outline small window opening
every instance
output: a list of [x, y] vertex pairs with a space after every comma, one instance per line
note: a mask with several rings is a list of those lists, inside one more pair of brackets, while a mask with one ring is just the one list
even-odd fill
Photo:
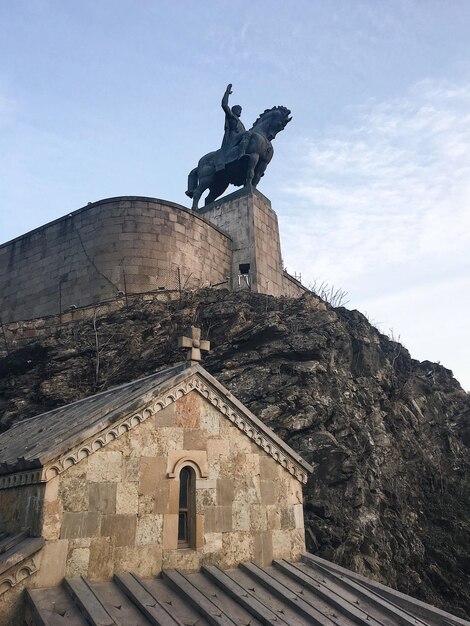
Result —
[[195, 531], [195, 471], [191, 468], [187, 466], [181, 469], [180, 474], [179, 512], [178, 521], [178, 548], [194, 547]]
[[249, 275], [250, 265], [249, 263], [245, 263], [243, 264], [239, 264], [239, 271], [240, 275]]

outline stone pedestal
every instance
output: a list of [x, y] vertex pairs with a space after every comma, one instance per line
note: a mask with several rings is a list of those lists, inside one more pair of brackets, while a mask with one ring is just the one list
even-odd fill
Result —
[[242, 189], [216, 201], [198, 211], [203, 217], [231, 236], [233, 244], [231, 285], [232, 289], [250, 289], [255, 292], [277, 296], [286, 294], [285, 281], [281, 253], [277, 216], [271, 207], [270, 201], [257, 190], [250, 192]]

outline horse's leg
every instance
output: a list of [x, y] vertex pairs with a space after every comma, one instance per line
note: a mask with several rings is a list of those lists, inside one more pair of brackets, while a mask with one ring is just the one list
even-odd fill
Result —
[[204, 191], [210, 187], [215, 173], [214, 156], [215, 153], [209, 153], [201, 158], [196, 169], [196, 173], [194, 170], [190, 173], [191, 181], [195, 183], [194, 188], [192, 191], [192, 196], [193, 201], [192, 206], [192, 210], [197, 211], [199, 201]]
[[252, 182], [252, 187], [256, 187], [264, 173], [268, 164], [265, 160], [260, 160], [255, 170], [254, 176]]
[[200, 180], [198, 185], [194, 191], [193, 196], [192, 210], [197, 212], [198, 208], [198, 203], [201, 197], [204, 192], [208, 187], [208, 184], [207, 179], [204, 179]]
[[225, 191], [229, 183], [224, 179], [222, 180], [212, 181], [212, 182], [209, 188], [209, 193], [205, 200], [205, 205], [206, 205], [215, 200]]
[[273, 155], [273, 150], [271, 145], [259, 159], [255, 169], [254, 176], [252, 182], [253, 187], [256, 187], [259, 182], [261, 178], [264, 174], [268, 164], [271, 160]]
[[245, 181], [245, 187], [250, 188], [253, 186], [253, 181], [255, 169], [258, 163], [259, 159], [259, 154], [255, 152], [256, 153], [247, 154], [246, 157], [248, 157], [247, 167], [247, 171]]

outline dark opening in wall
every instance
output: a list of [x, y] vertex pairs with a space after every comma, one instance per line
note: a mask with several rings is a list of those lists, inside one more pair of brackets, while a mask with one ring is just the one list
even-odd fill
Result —
[[249, 274], [250, 266], [250, 264], [249, 263], [245, 263], [243, 264], [239, 264], [239, 271], [240, 275], [245, 275]]

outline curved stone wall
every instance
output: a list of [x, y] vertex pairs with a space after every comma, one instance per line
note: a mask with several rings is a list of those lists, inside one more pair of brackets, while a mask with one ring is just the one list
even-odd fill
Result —
[[7, 322], [55, 314], [65, 311], [73, 305], [81, 306], [115, 297], [117, 292], [137, 293], [161, 289], [195, 288], [223, 283], [231, 273], [232, 243], [228, 235], [200, 216], [177, 204], [152, 198], [134, 197], [117, 197], [96, 202], [0, 246], [0, 317], [3, 322]]

